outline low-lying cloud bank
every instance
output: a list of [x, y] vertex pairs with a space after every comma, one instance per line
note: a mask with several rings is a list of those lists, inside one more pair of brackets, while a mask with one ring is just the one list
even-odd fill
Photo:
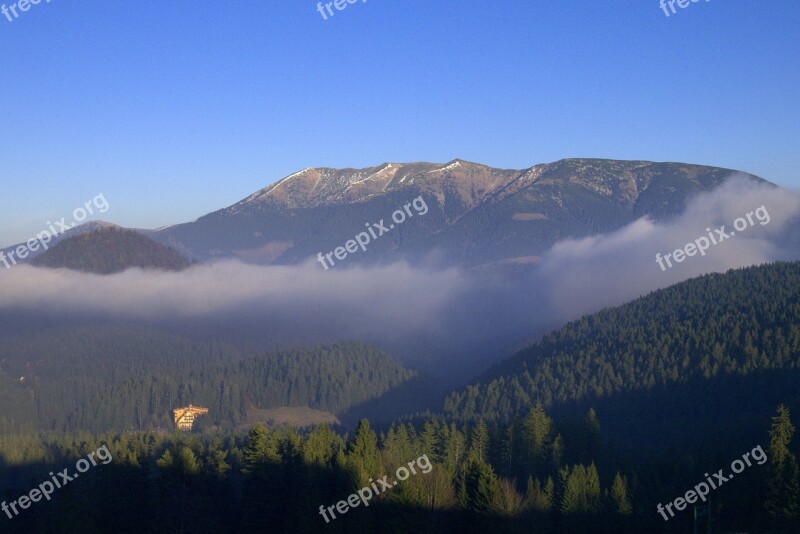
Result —
[[[696, 197], [681, 216], [660, 225], [644, 218], [610, 234], [560, 242], [544, 256], [540, 265], [525, 277], [509, 279], [497, 274], [476, 273], [455, 269], [433, 270], [400, 263], [387, 266], [324, 270], [314, 261], [298, 266], [251, 266], [232, 261], [197, 266], [180, 273], [129, 271], [117, 275], [101, 276], [20, 266], [0, 273], [0, 310], [71, 318], [90, 317], [186, 329], [187, 325], [212, 337], [232, 336], [277, 345], [303, 344], [356, 339], [376, 343], [412, 365], [472, 361], [490, 356], [499, 357], [511, 344], [581, 315], [624, 302], [697, 275], [766, 262], [800, 258], [800, 238], [796, 230], [800, 214], [800, 197], [788, 191], [733, 178], [716, 190]], [[731, 237], [662, 271], [655, 254], [666, 255], [725, 225], [725, 233], [733, 229], [733, 221], [761, 208], [760, 219], [751, 214], [753, 224]]]
[[[682, 215], [663, 224], [656, 224], [645, 217], [616, 232], [584, 239], [563, 241], [552, 248], [542, 263], [540, 277], [553, 285], [549, 302], [557, 316], [562, 319], [626, 302], [646, 293], [704, 274], [764, 263], [800, 258], [800, 235], [797, 224], [800, 220], [800, 197], [794, 193], [735, 176], [713, 191], [699, 195], [691, 201]], [[696, 243], [701, 236], [711, 241], [709, 234], [719, 243], [710, 245], [703, 255], [698, 251], [678, 262], [657, 262], [657, 254], [664, 256]], [[741, 232], [734, 228], [734, 222], [741, 217], [748, 224]], [[734, 234], [727, 238], [720, 238], [720, 228], [724, 234]]]

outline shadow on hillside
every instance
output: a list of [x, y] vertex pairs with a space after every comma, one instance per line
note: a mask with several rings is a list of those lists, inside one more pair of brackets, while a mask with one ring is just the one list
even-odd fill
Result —
[[[63, 532], [140, 534], [144, 532], [185, 533], [247, 533], [251, 532], [322, 533], [485, 533], [489, 531], [520, 534], [529, 532], [556, 533], [643, 531], [644, 526], [608, 515], [562, 518], [557, 516], [528, 513], [515, 517], [505, 517], [455, 510], [435, 510], [374, 498], [368, 507], [357, 506], [326, 523], [319, 511], [320, 506], [334, 506], [356, 491], [348, 471], [301, 464], [267, 464], [248, 477], [234, 471], [222, 477], [202, 472], [189, 474], [155, 466], [152, 462], [139, 466], [114, 463], [99, 465], [53, 492], [49, 501], [43, 499], [29, 506], [10, 520], [4, 513], [0, 517], [0, 532], [40, 533]], [[74, 459], [56, 463], [33, 463], [10, 465], [0, 461], [1, 498], [9, 504], [49, 479], [49, 472], [57, 473], [70, 465], [70, 475], [74, 474]], [[659, 526], [650, 525], [649, 532], [659, 532]]]
[[708, 379], [696, 378], [687, 382], [662, 385], [643, 390], [619, 393], [609, 397], [593, 398], [557, 405], [550, 410], [555, 417], [583, 417], [590, 406], [594, 407], [600, 419], [603, 435], [610, 439], [614, 447], [628, 455], [643, 457], [671, 448], [692, 453], [716, 449], [725, 454], [736, 456], [760, 443], [765, 447], [771, 418], [779, 404], [786, 404], [796, 414], [800, 414], [800, 369], [769, 369], [751, 372], [747, 375], [722, 375]]

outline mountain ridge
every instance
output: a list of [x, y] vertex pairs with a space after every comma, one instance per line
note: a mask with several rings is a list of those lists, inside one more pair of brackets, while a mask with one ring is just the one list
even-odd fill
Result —
[[[248, 263], [267, 265], [297, 265], [317, 256], [318, 252], [331, 250], [363, 229], [363, 224], [387, 219], [395, 209], [415, 198], [422, 196], [432, 211], [372, 243], [370, 249], [350, 260], [348, 265], [401, 261], [417, 263], [433, 257], [449, 266], [468, 267], [532, 264], [557, 241], [615, 231], [646, 215], [656, 222], [679, 214], [692, 196], [715, 188], [736, 173], [764, 183], [759, 177], [736, 170], [683, 163], [591, 158], [569, 158], [520, 169], [502, 169], [458, 158], [446, 163], [387, 163], [365, 168], [306, 168], [289, 175], [232, 204], [193, 220], [152, 230], [135, 230], [189, 258], [205, 261], [236, 259]], [[91, 231], [95, 223], [87, 223], [53, 239], [53, 245], [70, 234]]]
[[[485, 191], [484, 200], [498, 194], [502, 197], [529, 186], [541, 177], [563, 165], [586, 163], [624, 163], [635, 169], [659, 165], [677, 165], [689, 168], [711, 168], [724, 170], [732, 173], [741, 171], [694, 164], [640, 160], [617, 160], [601, 158], [566, 158], [550, 163], [541, 163], [522, 169], [497, 168], [484, 164], [457, 158], [446, 163], [418, 162], [409, 163], [387, 162], [375, 166], [360, 168], [308, 167], [284, 177], [225, 209], [234, 211], [246, 205], [263, 202], [288, 208], [308, 208], [327, 203], [355, 203], [363, 201], [375, 194], [365, 187], [361, 197], [357, 192], [349, 198], [344, 194], [355, 186], [372, 181], [385, 185], [381, 190], [384, 194], [390, 187], [400, 184], [415, 184], [417, 179], [451, 171], [450, 176], [457, 178], [472, 178], [479, 170], [488, 171], [492, 177], [505, 176], [506, 180], [497, 186]], [[315, 180], [310, 189], [302, 187], [303, 183], [293, 191], [288, 188], [288, 184], [305, 179]], [[328, 198], [312, 197], [319, 184], [323, 182], [322, 193], [329, 192]], [[453, 174], [453, 170], [463, 170], [462, 174]], [[337, 184], [345, 190], [336, 189]]]
[[369, 263], [398, 260], [420, 262], [434, 253], [452, 265], [471, 266], [540, 256], [557, 241], [616, 230], [645, 215], [657, 221], [679, 214], [693, 195], [713, 189], [736, 173], [760, 182], [764, 179], [736, 170], [682, 163], [571, 158], [520, 169], [501, 169], [456, 158], [447, 164], [418, 162], [405, 164], [387, 163], [361, 169], [307, 168], [287, 176], [235, 203], [190, 222], [152, 232], [152, 237], [186, 255], [205, 260], [236, 258], [249, 263], [291, 265], [301, 263], [353, 236], [367, 223], [385, 219], [399, 206], [420, 195], [431, 208], [431, 213], [372, 244], [370, 250], [351, 261]]

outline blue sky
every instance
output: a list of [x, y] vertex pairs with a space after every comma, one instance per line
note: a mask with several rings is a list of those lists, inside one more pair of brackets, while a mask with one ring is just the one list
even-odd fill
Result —
[[612, 2], [516, 0], [459, 2], [451, 0], [370, 0], [354, 4], [324, 21], [312, 0], [209, 2], [43, 1], [10, 22], [0, 14], [0, 246], [22, 241], [102, 192], [111, 207], [101, 218], [131, 227], [156, 227], [190, 220], [233, 203], [295, 171], [310, 166], [363, 167], [390, 161], [448, 161], [457, 157], [505, 168], [521, 168], [566, 157], [595, 157], [702, 163], [746, 170], [785, 186], [800, 187], [800, 38], [800, 4], [795, 1], [710, 0], [692, 4], [667, 18], [655, 0], [620, 0]]

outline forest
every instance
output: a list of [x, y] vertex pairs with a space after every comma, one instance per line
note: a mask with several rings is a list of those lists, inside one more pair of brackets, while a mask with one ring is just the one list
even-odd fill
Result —
[[136, 231], [112, 227], [108, 227], [65, 239], [31, 261], [33, 266], [52, 268], [63, 268], [105, 275], [123, 272], [129, 268], [154, 269], [169, 271], [180, 271], [188, 268], [193, 263], [172, 249], [156, 242]]
[[[665, 521], [656, 511], [656, 503], [671, 501], [700, 479], [700, 473], [726, 465], [726, 459], [693, 458], [675, 451], [661, 456], [658, 461], [635, 466], [621, 459], [609, 459], [602, 449], [602, 425], [591, 410], [576, 433], [564, 437], [561, 423], [551, 418], [539, 403], [526, 416], [502, 427], [479, 422], [468, 427], [434, 418], [408, 423], [398, 422], [379, 434], [363, 419], [352, 435], [339, 435], [323, 425], [301, 434], [289, 427], [268, 429], [259, 424], [244, 433], [198, 433], [136, 432], [109, 434], [0, 436], [0, 498], [11, 503], [48, 478], [47, 473], [71, 467], [82, 455], [106, 444], [114, 462], [98, 466], [58, 490], [51, 501], [36, 503], [29, 509], [0, 518], [0, 531], [19, 532], [366, 532], [483, 532], [489, 529], [505, 532], [684, 532], [693, 528], [691, 509]], [[795, 532], [800, 523], [800, 476], [797, 463], [798, 445], [790, 411], [780, 404], [769, 422], [770, 430], [761, 438], [770, 463], [754, 467], [712, 494], [709, 502], [715, 531], [769, 526], [772, 532]], [[428, 457], [432, 466], [428, 474], [418, 473], [372, 499], [369, 507], [355, 508], [327, 523], [318, 509], [341, 500], [422, 454]]]
[[[105, 443], [115, 461], [98, 466], [59, 491], [51, 501], [0, 522], [0, 530], [47, 533], [57, 526], [84, 532], [203, 532], [375, 532], [530, 532], [687, 532], [711, 519], [713, 532], [797, 532], [800, 527], [800, 447], [794, 433], [799, 409], [800, 304], [800, 263], [777, 263], [700, 277], [581, 319], [547, 335], [443, 400], [441, 408], [382, 422], [363, 420], [355, 427], [238, 426], [250, 407], [309, 406], [336, 412], [377, 400], [382, 394], [409, 382], [415, 375], [375, 348], [356, 343], [263, 353], [223, 343], [201, 342], [138, 328], [73, 326], [4, 336], [0, 420], [6, 429], [0, 438], [0, 497], [11, 503], [47, 478], [47, 473], [68, 467]], [[695, 505], [665, 521], [657, 510], [754, 447], [762, 447], [769, 461], [748, 469], [711, 493], [707, 504]], [[406, 479], [366, 505], [326, 523], [318, 508], [337, 504], [423, 454], [431, 460], [432, 471]], [[188, 402], [207, 405], [213, 413], [191, 433], [171, 430], [168, 408]]]
[[666, 384], [711, 379], [724, 375], [744, 376], [771, 369], [800, 370], [800, 262], [777, 264], [703, 276], [642, 297], [626, 305], [581, 318], [546, 336], [532, 346], [491, 369], [462, 392], [453, 393], [447, 400], [446, 413], [455, 418], [507, 418], [539, 399], [547, 406], [585, 398], [596, 399], [630, 391], [647, 389]]
[[191, 403], [209, 408], [211, 416], [200, 420], [199, 424], [232, 428], [244, 420], [249, 409], [289, 406], [304, 406], [337, 414], [350, 407], [377, 397], [413, 377], [415, 372], [406, 369], [383, 352], [359, 343], [344, 343], [305, 349], [257, 351], [218, 342], [193, 341], [151, 329], [115, 326], [72, 326], [43, 330], [34, 334], [4, 335], [0, 352], [0, 432], [41, 431], [90, 431], [172, 429], [171, 409]]

